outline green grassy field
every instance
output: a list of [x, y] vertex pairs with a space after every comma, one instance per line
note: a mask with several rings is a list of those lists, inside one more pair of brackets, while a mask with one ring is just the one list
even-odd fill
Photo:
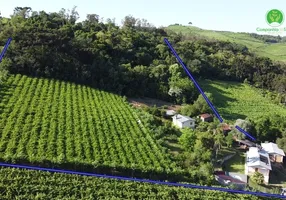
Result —
[[216, 81], [212, 81], [206, 80], [199, 83], [204, 91], [212, 93], [214, 99], [213, 103], [218, 110], [221, 116], [226, 120], [234, 121], [239, 118], [244, 119], [248, 117], [252, 119], [257, 119], [264, 115], [271, 114], [278, 114], [286, 117], [286, 107], [281, 105], [274, 104], [271, 100], [267, 98], [262, 96], [261, 91], [248, 85], [240, 83], [230, 82]]
[[98, 178], [92, 177], [65, 174], [44, 172], [29, 170], [25, 170], [5, 168], [0, 168], [0, 189], [1, 193], [0, 195], [2, 200], [21, 199], [43, 199], [47, 200], [54, 199], [67, 199], [71, 200], [86, 199], [132, 199], [160, 199], [164, 200], [175, 199], [189, 200], [210, 199], [216, 200], [223, 199], [251, 200], [266, 199], [266, 198], [249, 195], [235, 194], [231, 193], [187, 188], [165, 186], [153, 184], [128, 181], [121, 181], [113, 179]]
[[200, 28], [192, 26], [182, 26], [172, 25], [168, 27], [167, 26], [167, 30], [171, 30], [177, 32], [177, 33], [182, 32], [182, 34], [187, 35], [193, 35], [225, 41], [235, 42], [235, 43], [244, 45], [248, 47], [250, 51], [251, 51], [261, 56], [265, 56], [275, 60], [280, 61], [286, 62], [286, 43], [267, 44], [261, 40], [252, 37], [246, 33], [238, 33], [223, 31], [217, 31], [200, 29]]
[[241, 152], [237, 152], [237, 154], [233, 157], [227, 161], [225, 163], [225, 171], [231, 172], [235, 172], [239, 173], [244, 174], [245, 168], [245, 154]]
[[5, 85], [1, 86], [0, 101], [0, 160], [19, 163], [31, 163], [80, 169], [98, 169], [100, 173], [121, 172], [125, 175], [142, 174], [152, 175], [158, 173], [163, 174], [167, 172], [172, 174], [173, 170], [179, 170], [161, 146], [153, 139], [152, 134], [144, 125], [142, 118], [142, 123], [138, 123], [139, 117], [133, 108], [122, 97], [106, 92], [70, 83], [53, 80], [16, 75], [11, 75]]

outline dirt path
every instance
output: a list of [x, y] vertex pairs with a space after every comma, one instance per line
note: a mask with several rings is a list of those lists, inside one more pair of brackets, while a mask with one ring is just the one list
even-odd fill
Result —
[[168, 109], [177, 110], [182, 106], [178, 105], [175, 105], [169, 102], [164, 101], [156, 99], [148, 98], [129, 98], [128, 101], [133, 105], [137, 107], [151, 106], [151, 107], [156, 105], [156, 107], [168, 106]]

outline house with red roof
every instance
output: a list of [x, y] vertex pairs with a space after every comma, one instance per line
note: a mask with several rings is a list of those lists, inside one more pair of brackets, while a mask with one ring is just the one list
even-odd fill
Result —
[[199, 115], [200, 119], [204, 122], [213, 122], [213, 118], [210, 114], [206, 113], [204, 114]]

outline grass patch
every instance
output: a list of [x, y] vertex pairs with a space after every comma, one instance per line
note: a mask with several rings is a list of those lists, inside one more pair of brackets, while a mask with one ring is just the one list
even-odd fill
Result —
[[248, 49], [252, 52], [257, 54], [258, 55], [268, 57], [274, 60], [285, 62], [286, 60], [286, 52], [285, 54], [286, 47], [286, 43], [266, 43], [263, 41], [250, 36], [249, 34], [245, 33], [239, 33], [224, 31], [219, 31], [207, 30], [192, 26], [182, 26], [172, 25], [168, 27], [167, 26], [167, 30], [171, 30], [178, 33], [180, 32], [184, 35], [197, 36], [205, 37], [206, 38], [232, 42], [243, 45], [247, 46]]
[[232, 154], [235, 153], [235, 152], [236, 151], [231, 148], [222, 147], [218, 152], [217, 159], [218, 160], [222, 159], [227, 156]]
[[212, 81], [206, 80], [204, 81], [200, 81], [199, 85], [200, 84], [205, 92], [213, 93], [214, 100], [213, 102], [217, 109], [224, 119], [232, 122], [239, 118], [244, 119], [248, 117], [255, 120], [270, 113], [279, 115], [286, 116], [286, 107], [282, 105], [278, 105], [274, 103], [268, 98], [262, 96], [260, 90], [246, 84], [238, 83], [234, 82], [218, 81]]
[[235, 172], [244, 174], [245, 166], [245, 154], [242, 152], [237, 152], [237, 154], [233, 157], [224, 163], [224, 170], [230, 172]]

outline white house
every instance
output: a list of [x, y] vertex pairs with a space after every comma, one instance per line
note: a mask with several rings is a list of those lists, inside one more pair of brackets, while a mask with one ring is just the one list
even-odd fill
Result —
[[173, 124], [181, 128], [183, 128], [188, 127], [194, 129], [195, 127], [195, 119], [193, 119], [187, 116], [179, 115], [181, 114], [177, 114], [171, 118], [173, 118]]
[[269, 143], [266, 142], [261, 144], [262, 148], [268, 153], [271, 161], [276, 162], [283, 163], [283, 158], [285, 155], [284, 151], [277, 146], [277, 144], [271, 142]]
[[256, 147], [249, 147], [249, 151], [246, 154], [245, 173], [246, 175], [250, 175], [257, 171], [264, 175], [264, 181], [267, 185], [269, 182], [269, 178], [270, 170], [272, 170], [269, 156], [267, 152], [263, 150]]

